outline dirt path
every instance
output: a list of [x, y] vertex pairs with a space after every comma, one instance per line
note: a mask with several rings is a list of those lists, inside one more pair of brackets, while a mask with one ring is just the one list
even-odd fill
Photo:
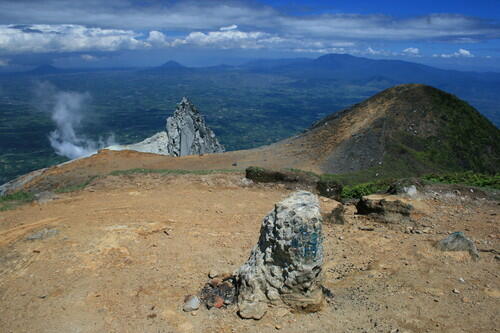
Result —
[[[260, 321], [239, 320], [233, 308], [222, 310], [200, 310], [193, 314], [181, 312], [184, 296], [198, 291], [207, 280], [209, 270], [222, 272], [235, 270], [245, 261], [257, 239], [261, 220], [274, 204], [291, 192], [280, 185], [242, 185], [242, 174], [205, 175], [154, 175], [110, 176], [99, 180], [84, 191], [66, 194], [46, 204], [33, 204], [0, 214], [0, 332], [165, 332], [298, 332], [401, 332], [497, 332], [500, 313], [500, 295], [499, 262], [493, 253], [481, 253], [481, 261], [473, 262], [466, 253], [444, 253], [434, 249], [433, 242], [444, 237], [448, 231], [462, 230], [475, 239], [479, 248], [500, 248], [499, 204], [483, 200], [464, 200], [452, 196], [442, 200], [424, 200], [428, 211], [419, 216], [419, 227], [429, 233], [407, 234], [402, 227], [379, 224], [354, 214], [354, 207], [348, 207], [347, 225], [325, 225], [325, 285], [334, 292], [334, 301], [317, 314], [292, 313], [284, 308], [274, 308]], [[25, 237], [44, 228], [58, 231], [44, 239], [28, 241]], [[362, 231], [359, 227], [373, 226], [374, 231]], [[321, 199], [322, 206], [328, 207], [328, 199]]]

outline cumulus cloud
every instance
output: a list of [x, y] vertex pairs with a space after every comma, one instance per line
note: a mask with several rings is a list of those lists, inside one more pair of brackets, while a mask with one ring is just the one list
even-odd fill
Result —
[[476, 41], [500, 38], [500, 26], [498, 22], [456, 14], [436, 14], [405, 18], [399, 18], [387, 15], [333, 14], [324, 14], [290, 15], [269, 6], [260, 5], [255, 2], [206, 0], [200, 1], [145, 1], [139, 9], [135, 0], [109, 0], [105, 2], [97, 0], [78, 1], [62, 0], [30, 1], [26, 0], [0, 1], [0, 22], [17, 23], [35, 22], [46, 24], [58, 24], [70, 22], [75, 24], [118, 29], [133, 29], [139, 31], [173, 31], [187, 33], [194, 31], [208, 31], [225, 27], [229, 21], [234, 30], [239, 26], [254, 31], [263, 31], [267, 33], [308, 38], [405, 40]]
[[469, 50], [463, 49], [462, 48], [457, 51], [452, 53], [444, 54], [434, 54], [433, 57], [446, 58], [471, 58], [475, 57]]
[[222, 27], [218, 30], [223, 31], [225, 31], [234, 30], [238, 28], [238, 26], [234, 24], [233, 25]]
[[170, 44], [167, 40], [166, 35], [159, 31], [154, 30], [149, 32], [148, 38], [146, 40], [151, 46], [158, 47], [165, 47], [170, 46]]
[[136, 49], [148, 46], [145, 42], [136, 38], [141, 35], [129, 30], [90, 28], [84, 26], [67, 24], [61, 25], [37, 25], [0, 25], [0, 50], [4, 53], [37, 53], [60, 52], [103, 51], [114, 51], [124, 49]]
[[232, 30], [212, 31], [206, 33], [200, 32], [192, 32], [182, 39], [176, 39], [172, 44], [173, 46], [186, 45], [186, 44], [206, 47], [209, 46], [225, 49], [232, 48], [255, 49], [264, 47], [267, 44], [277, 43], [281, 41], [280, 37], [275, 36], [262, 32], [254, 31], [256, 32], [246, 32], [230, 29]]
[[403, 55], [410, 56], [418, 57], [420, 56], [420, 52], [419, 48], [411, 47], [404, 49], [402, 52]]

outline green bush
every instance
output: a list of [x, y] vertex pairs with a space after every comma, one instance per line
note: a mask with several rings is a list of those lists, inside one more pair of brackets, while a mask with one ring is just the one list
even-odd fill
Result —
[[500, 174], [490, 175], [478, 173], [475, 173], [471, 171], [465, 171], [467, 172], [462, 172], [442, 174], [432, 174], [421, 177], [430, 182], [437, 183], [456, 184], [460, 184], [470, 186], [485, 187], [487, 188], [500, 189]]
[[0, 196], [0, 211], [4, 211], [7, 210], [12, 209], [22, 204], [30, 202], [34, 200], [35, 198], [33, 194], [28, 192], [23, 191], [19, 191], [14, 193], [2, 196]]

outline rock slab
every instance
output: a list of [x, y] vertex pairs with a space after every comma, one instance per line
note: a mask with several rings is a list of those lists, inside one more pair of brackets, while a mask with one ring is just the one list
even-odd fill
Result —
[[444, 251], [468, 251], [471, 256], [475, 260], [479, 260], [479, 253], [473, 241], [467, 237], [465, 235], [463, 232], [454, 232], [444, 239], [438, 242], [437, 242], [436, 246], [439, 250]]
[[284, 303], [296, 309], [312, 312], [319, 310], [323, 303], [323, 295], [321, 285], [321, 275], [323, 260], [323, 250], [322, 221], [318, 199], [314, 194], [304, 191], [298, 191], [277, 204], [273, 210], [264, 218], [261, 227], [259, 240], [246, 263], [238, 270], [236, 276], [238, 287], [238, 303], [239, 315], [244, 318], [261, 319], [266, 312], [268, 305]]
[[132, 150], [151, 153], [174, 156], [199, 155], [204, 154], [224, 152], [224, 148], [218, 141], [213, 131], [207, 125], [202, 115], [190, 101], [184, 96], [172, 116], [167, 119], [166, 124], [166, 131], [159, 132], [152, 136], [136, 144], [112, 146], [105, 148], [111, 150]]

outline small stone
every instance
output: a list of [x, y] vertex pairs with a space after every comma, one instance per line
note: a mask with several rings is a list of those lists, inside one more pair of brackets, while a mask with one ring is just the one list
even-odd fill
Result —
[[470, 303], [471, 302], [469, 298], [465, 297], [462, 297], [462, 302], [465, 303]]
[[460, 294], [460, 291], [457, 289], [453, 289], [452, 292], [456, 294]]
[[458, 282], [465, 283], [465, 281], [461, 276], [458, 280], [460, 281]]
[[218, 276], [218, 272], [214, 270], [210, 270], [209, 274], [208, 272], [208, 277], [212, 279]]
[[188, 295], [185, 299], [183, 309], [183, 311], [188, 312], [194, 311], [199, 309], [200, 305], [200, 299], [196, 296], [192, 295]]
[[222, 282], [222, 280], [218, 278], [216, 278], [212, 279], [209, 283], [212, 287], [216, 287], [220, 285]]
[[276, 330], [281, 330], [282, 327], [279, 325], [277, 325], [275, 326]]
[[339, 240], [344, 240], [344, 238], [345, 237], [341, 236], [340, 235]]
[[222, 297], [218, 296], [215, 297], [214, 307], [216, 308], [220, 308], [224, 306], [224, 299]]

